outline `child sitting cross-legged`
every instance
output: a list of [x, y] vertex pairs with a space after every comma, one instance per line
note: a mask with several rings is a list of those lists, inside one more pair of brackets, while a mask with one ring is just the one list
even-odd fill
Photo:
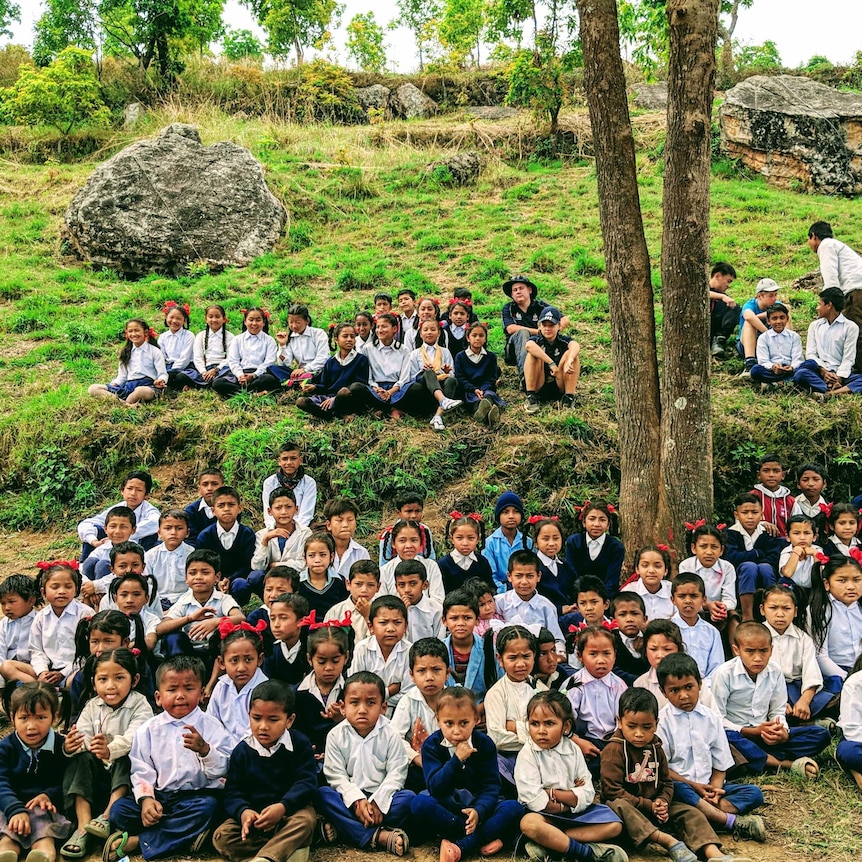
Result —
[[496, 762], [496, 748], [489, 737], [476, 729], [478, 715], [474, 695], [467, 689], [459, 686], [446, 689], [439, 696], [436, 706], [436, 719], [440, 729], [431, 734], [422, 744], [421, 757], [427, 791], [414, 797], [411, 804], [411, 814], [416, 824], [434, 824], [427, 831], [441, 838], [439, 862], [459, 862], [463, 855], [479, 852], [483, 857], [498, 853], [514, 838], [523, 808], [519, 802], [501, 798], [501, 782]]
[[698, 808], [716, 829], [722, 829], [732, 834], [735, 840], [743, 839], [766, 840], [766, 832], [762, 817], [748, 813], [763, 804], [763, 792], [755, 785], [725, 783], [725, 773], [735, 765], [720, 715], [700, 701], [702, 683], [699, 669], [691, 656], [672, 654], [661, 661], [658, 671], [658, 679], [668, 703], [659, 713], [658, 733], [664, 745], [671, 777], [674, 782], [674, 800]]
[[360, 671], [351, 675], [346, 681], [343, 695], [345, 720], [331, 730], [327, 738], [324, 762], [325, 785], [318, 790], [316, 806], [324, 819], [322, 830], [325, 842], [332, 843], [340, 838], [361, 849], [382, 847], [396, 856], [404, 856], [409, 850], [409, 837], [403, 827], [408, 824], [413, 793], [403, 789], [408, 769], [408, 759], [402, 742], [383, 713], [386, 707], [386, 689], [384, 681], [375, 673]]
[[302, 858], [293, 854], [309, 845], [317, 816], [312, 805], [317, 785], [317, 772], [310, 742], [303, 734], [293, 730], [295, 694], [292, 688], [278, 681], [266, 681], [255, 686], [250, 695], [248, 717], [250, 731], [231, 753], [225, 786], [224, 807], [229, 819], [220, 825], [213, 836], [213, 844], [218, 852], [232, 862], [240, 862], [253, 856], [253, 862], [283, 862], [292, 857], [297, 862]]

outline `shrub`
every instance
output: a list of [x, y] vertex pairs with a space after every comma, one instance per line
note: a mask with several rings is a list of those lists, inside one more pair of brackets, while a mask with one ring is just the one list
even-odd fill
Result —
[[297, 103], [296, 110], [297, 120], [304, 123], [323, 122], [342, 124], [355, 124], [364, 123], [367, 119], [357, 100], [352, 81], [346, 71], [319, 58], [302, 67], [302, 79], [297, 91]]

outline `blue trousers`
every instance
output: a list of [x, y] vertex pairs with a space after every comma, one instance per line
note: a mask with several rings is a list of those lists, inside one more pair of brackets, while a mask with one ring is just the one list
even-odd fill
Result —
[[434, 836], [454, 842], [461, 850], [464, 855], [477, 853], [479, 848], [497, 839], [502, 840], [508, 846], [518, 832], [520, 820], [524, 813], [524, 808], [519, 802], [512, 800], [499, 800], [491, 815], [484, 821], [480, 820], [475, 832], [469, 835], [465, 834], [466, 817], [460, 813], [461, 806], [457, 807], [457, 814], [451, 810], [425, 791], [414, 797], [411, 803], [411, 816], [415, 824], [423, 824], [426, 839]]
[[165, 659], [180, 655], [185, 655], [197, 657], [204, 663], [207, 675], [211, 674], [215, 659], [210, 650], [205, 648], [197, 648], [189, 637], [183, 630], [166, 634], [161, 638], [162, 644], [162, 653]]
[[761, 774], [766, 768], [767, 755], [771, 755], [779, 760], [794, 760], [800, 757], [814, 757], [827, 748], [830, 742], [830, 735], [828, 729], [817, 726], [800, 726], [789, 728], [789, 738], [786, 742], [776, 745], [767, 745], [761, 741], [749, 739], [736, 731], [727, 730], [726, 734], [729, 742], [748, 760], [748, 770]]
[[[811, 717], [815, 718], [840, 694], [842, 686], [842, 678], [835, 676], [828, 676], [823, 678], [823, 688], [815, 694], [810, 705]], [[801, 681], [794, 680], [787, 683], [788, 701], [791, 705], [795, 705], [801, 695]]]
[[162, 819], [153, 827], [144, 827], [141, 821], [141, 805], [131, 796], [125, 796], [115, 802], [111, 809], [110, 820], [113, 827], [139, 837], [141, 853], [146, 860], [164, 856], [180, 855], [187, 850], [201, 832], [211, 827], [219, 808], [219, 796], [211, 790], [180, 791], [163, 791], [155, 790], [155, 799], [162, 804], [164, 812]]
[[[827, 385], [818, 373], [818, 363], [814, 360], [805, 360], [793, 375], [793, 382], [803, 388], [807, 388], [817, 392], [827, 392]], [[844, 380], [844, 384], [854, 393], [862, 392], [862, 374], [853, 374]]]
[[758, 383], [777, 383], [787, 380], [791, 380], [793, 376], [793, 372], [788, 372], [779, 374], [775, 374], [770, 367], [757, 364], [750, 370], [752, 380]]
[[737, 591], [739, 595], [752, 594], [759, 588], [766, 588], [775, 584], [776, 580], [776, 574], [774, 569], [769, 563], [756, 563], [748, 561], [740, 564], [737, 568]]
[[241, 606], [245, 606], [250, 600], [252, 593], [262, 598], [265, 571], [255, 570], [250, 572], [247, 578], [235, 578], [230, 584], [230, 594]]
[[[725, 794], [724, 799], [736, 808], [739, 814], [745, 814], [764, 804], [764, 797], [761, 789], [755, 785], [729, 783], [724, 785]], [[674, 781], [674, 801], [684, 803], [696, 808], [701, 798], [693, 788], [682, 782]]]
[[850, 771], [862, 772], [862, 743], [854, 742], [845, 739], [838, 744], [836, 752], [836, 758], [838, 762], [845, 770]]
[[[369, 846], [378, 827], [365, 827], [345, 805], [340, 794], [330, 787], [326, 786], [318, 789], [317, 806], [319, 811], [335, 828], [340, 839], [357, 847], [364, 848]], [[395, 793], [392, 799], [389, 811], [383, 818], [382, 826], [392, 828], [402, 828], [409, 823], [411, 804], [415, 794], [410, 791], [402, 790]]]

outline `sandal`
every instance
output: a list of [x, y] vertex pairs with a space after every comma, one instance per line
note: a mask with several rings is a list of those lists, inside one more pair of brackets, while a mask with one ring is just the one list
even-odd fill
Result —
[[201, 852], [210, 836], [212, 830], [206, 829], [199, 833], [190, 846], [190, 853], [197, 853]]
[[128, 831], [116, 831], [107, 838], [102, 853], [102, 862], [118, 862], [118, 860], [125, 856], [125, 850], [129, 837]]
[[89, 835], [84, 829], [78, 829], [70, 836], [62, 846], [60, 850], [60, 855], [69, 859], [82, 859], [87, 855], [88, 851]]
[[105, 841], [111, 833], [111, 829], [109, 819], [104, 814], [94, 818], [84, 827], [84, 831], [89, 835], [96, 837]]
[[321, 819], [318, 824], [319, 826], [320, 837], [323, 842], [328, 845], [333, 845], [336, 841], [338, 836], [337, 831], [334, 825], [325, 819]]
[[[409, 839], [408, 835], [403, 829], [397, 828], [386, 828], [380, 827], [374, 834], [371, 844], [372, 849], [382, 846], [388, 852], [398, 857], [402, 857], [408, 853], [410, 848]], [[379, 838], [383, 831], [387, 831], [388, 835], [384, 845], [380, 845]]]
[[[791, 772], [799, 775], [806, 779], [812, 780], [818, 777], [820, 770], [818, 765], [814, 759], [810, 757], [799, 757], [791, 763]], [[813, 775], [809, 774], [808, 768], [813, 766], [815, 770]]]

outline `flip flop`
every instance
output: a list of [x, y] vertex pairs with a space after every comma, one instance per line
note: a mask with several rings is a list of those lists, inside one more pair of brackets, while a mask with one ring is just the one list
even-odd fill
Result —
[[[811, 780], [816, 779], [819, 775], [820, 770], [818, 765], [814, 759], [810, 757], [799, 757], [791, 763], [791, 772], [800, 775], [804, 778]], [[807, 768], [812, 765], [815, 769], [814, 775], [808, 775]]]
[[92, 819], [83, 829], [89, 835], [96, 837], [105, 841], [111, 833], [111, 829], [109, 820], [104, 814]]
[[102, 862], [118, 862], [118, 860], [125, 856], [125, 850], [129, 837], [128, 832], [118, 830], [113, 833], [107, 838], [102, 853]]
[[[89, 834], [83, 829], [77, 829], [63, 844], [60, 850], [60, 855], [69, 859], [83, 859], [88, 853]], [[71, 850], [70, 847], [76, 847], [76, 850]]]
[[190, 853], [200, 853], [210, 836], [211, 831], [210, 829], [206, 829], [199, 833], [190, 846]]

